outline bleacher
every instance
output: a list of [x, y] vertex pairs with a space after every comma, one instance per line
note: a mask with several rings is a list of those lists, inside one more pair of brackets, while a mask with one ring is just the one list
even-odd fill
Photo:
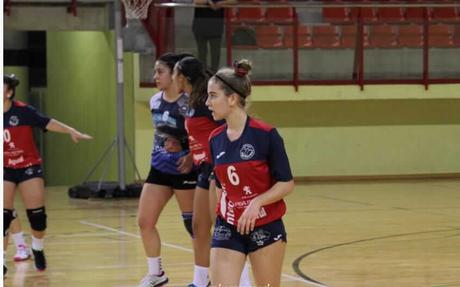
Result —
[[[297, 34], [299, 39], [299, 48], [306, 49], [319, 48], [323, 49], [354, 48], [356, 43], [358, 18], [360, 14], [364, 25], [364, 39], [363, 44], [365, 48], [419, 48], [423, 46], [423, 21], [425, 16], [424, 7], [344, 7], [322, 7], [323, 23], [313, 24], [299, 23]], [[234, 31], [242, 27], [251, 31], [255, 36], [256, 40], [253, 45], [235, 45], [234, 48], [252, 49], [259, 48], [268, 49], [293, 48], [293, 25], [295, 21], [295, 13], [294, 8], [286, 7], [263, 7], [263, 2], [249, 1], [251, 5], [260, 5], [260, 7], [247, 7], [230, 9], [229, 17]], [[429, 41], [429, 47], [445, 48], [454, 47], [460, 47], [460, 9], [456, 7], [434, 7], [427, 9], [427, 17], [429, 21], [428, 37]], [[362, 3], [367, 4], [375, 3], [375, 1], [348, 1], [332, 0], [324, 3], [341, 5]], [[397, 5], [408, 1], [380, 1], [380, 3]], [[290, 2], [279, 2], [284, 5]], [[271, 0], [269, 4], [275, 4]], [[414, 4], [414, 0], [408, 3]], [[451, 1], [441, 1], [447, 3]]]

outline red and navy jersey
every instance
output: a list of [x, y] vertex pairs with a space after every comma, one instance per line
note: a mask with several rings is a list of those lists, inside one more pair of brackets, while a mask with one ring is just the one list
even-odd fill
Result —
[[33, 133], [33, 128], [36, 127], [43, 129], [45, 129], [51, 119], [38, 112], [34, 107], [18, 101], [13, 101], [10, 109], [6, 112], [4, 112], [3, 127], [3, 138], [4, 146], [3, 151], [4, 163], [4, 167], [17, 169], [20, 168], [25, 168], [34, 165], [41, 164], [42, 161], [34, 142]]
[[191, 108], [188, 112], [185, 121], [185, 125], [188, 133], [189, 145], [193, 157], [193, 161], [196, 166], [198, 166], [202, 163], [210, 163], [209, 137], [212, 131], [225, 122], [223, 121], [217, 122], [213, 120], [212, 113], [204, 104], [195, 109]]
[[[237, 225], [239, 218], [252, 199], [268, 190], [277, 182], [286, 182], [292, 180], [292, 174], [283, 141], [276, 129], [261, 121], [248, 117], [244, 129], [240, 138], [234, 141], [229, 141], [226, 130], [226, 124], [213, 131], [210, 137], [210, 146], [217, 186], [222, 189], [222, 193], [216, 212], [230, 224]], [[256, 226], [267, 224], [282, 217], [287, 209], [283, 199], [262, 207], [256, 222]]]

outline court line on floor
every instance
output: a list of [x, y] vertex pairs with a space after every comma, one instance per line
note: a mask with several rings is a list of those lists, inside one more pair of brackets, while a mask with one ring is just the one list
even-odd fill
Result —
[[[119, 230], [108, 226], [91, 222], [83, 220], [78, 221], [84, 225], [90, 226], [101, 229], [110, 231], [131, 237], [139, 238], [140, 240], [141, 236], [140, 235], [124, 231]], [[290, 275], [288, 274], [282, 273], [283, 277], [291, 280], [301, 282], [312, 286], [319, 287], [327, 287], [327, 286], [306, 280], [297, 276]], [[165, 242], [160, 243], [164, 246], [184, 251], [191, 253], [193, 253], [193, 249], [183, 247], [179, 245], [172, 244]]]

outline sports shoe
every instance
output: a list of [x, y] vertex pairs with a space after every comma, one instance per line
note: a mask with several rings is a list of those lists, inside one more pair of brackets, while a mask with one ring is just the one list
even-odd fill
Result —
[[45, 255], [43, 250], [36, 250], [32, 249], [33, 254], [34, 256], [34, 260], [35, 266], [38, 271], [44, 271], [46, 268], [47, 267]]
[[2, 277], [6, 278], [6, 276], [8, 269], [5, 264], [4, 266], [4, 276]]
[[30, 257], [31, 259], [31, 253], [27, 245], [22, 245], [22, 244], [18, 246], [17, 245], [17, 249], [16, 253], [13, 258], [15, 262], [24, 261], [29, 259]]
[[[192, 283], [187, 286], [188, 287], [198, 287], [194, 284]], [[209, 281], [207, 285], [207, 287], [210, 287], [211, 286], [211, 282]]]
[[164, 271], [159, 275], [147, 275], [143, 278], [138, 286], [139, 287], [158, 287], [163, 285], [167, 283], [169, 280]]

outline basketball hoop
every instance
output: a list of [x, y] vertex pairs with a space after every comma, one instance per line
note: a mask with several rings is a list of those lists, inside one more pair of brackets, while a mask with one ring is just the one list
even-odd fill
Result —
[[148, 15], [148, 9], [150, 5], [153, 0], [121, 0], [123, 3], [125, 8], [126, 14], [126, 18], [129, 19], [146, 19]]

